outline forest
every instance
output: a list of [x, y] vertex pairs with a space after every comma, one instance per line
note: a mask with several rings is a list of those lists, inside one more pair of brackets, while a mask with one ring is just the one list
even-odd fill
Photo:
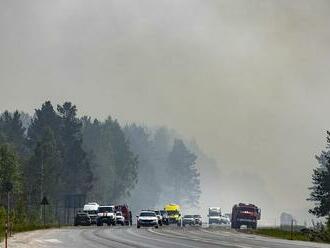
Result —
[[101, 204], [111, 204], [128, 203], [134, 212], [142, 208], [161, 207], [168, 202], [175, 202], [187, 207], [198, 207], [201, 192], [200, 185], [200, 174], [196, 163], [197, 157], [185, 142], [176, 132], [165, 127], [147, 127], [133, 123], [121, 125], [118, 120], [109, 117], [104, 120], [99, 120], [89, 116], [78, 116], [78, 108], [70, 102], [55, 106], [50, 101], [46, 101], [31, 115], [18, 111], [13, 112], [5, 111], [0, 115], [0, 184], [1, 188], [0, 219], [3, 223], [7, 204], [7, 199], [9, 195], [10, 213], [12, 223], [40, 223], [42, 218], [40, 203], [45, 196], [50, 204], [47, 208], [47, 222], [52, 223], [71, 223], [73, 216], [68, 216], [67, 208], [81, 208], [85, 202], [95, 201]]

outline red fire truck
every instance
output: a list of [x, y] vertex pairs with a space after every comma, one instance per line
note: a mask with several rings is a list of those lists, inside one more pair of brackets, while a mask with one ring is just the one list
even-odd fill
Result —
[[231, 220], [231, 227], [234, 229], [240, 229], [241, 225], [246, 225], [248, 229], [249, 228], [256, 229], [257, 227], [257, 221], [260, 220], [261, 215], [261, 211], [258, 207], [253, 204], [248, 204], [240, 203], [233, 206]]
[[116, 213], [118, 211], [122, 212], [122, 214], [125, 219], [125, 225], [132, 225], [132, 214], [130, 210], [129, 209], [127, 204], [122, 204], [124, 205], [116, 205], [115, 208]]

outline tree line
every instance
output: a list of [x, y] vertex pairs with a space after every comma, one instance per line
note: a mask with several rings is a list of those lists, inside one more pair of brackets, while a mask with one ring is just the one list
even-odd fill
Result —
[[[170, 137], [167, 128], [159, 128], [152, 131], [148, 128], [133, 124], [122, 127], [118, 121], [109, 117], [103, 121], [88, 116], [78, 117], [76, 106], [69, 102], [54, 107], [50, 101], [46, 101], [40, 108], [36, 109], [33, 117], [21, 112], [3, 112], [0, 116], [0, 167], [1, 205], [6, 208], [5, 193], [9, 189], [13, 197], [12, 202], [14, 207], [12, 214], [17, 221], [36, 222], [40, 221], [40, 202], [45, 195], [53, 208], [62, 206], [64, 197], [68, 195], [85, 195], [85, 201], [96, 201], [104, 204], [129, 202], [133, 207], [155, 207], [161, 200], [177, 202], [189, 206], [197, 206], [200, 193], [199, 174], [196, 165], [196, 157], [185, 145], [182, 139]], [[55, 221], [61, 213], [56, 210], [49, 213]]]

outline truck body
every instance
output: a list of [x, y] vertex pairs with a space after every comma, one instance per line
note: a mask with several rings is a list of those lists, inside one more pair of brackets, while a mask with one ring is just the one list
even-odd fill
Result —
[[164, 209], [167, 212], [168, 216], [168, 220], [169, 224], [181, 224], [181, 209], [179, 205], [175, 204], [169, 204], [165, 206]]
[[99, 204], [95, 202], [92, 202], [85, 204], [83, 208], [83, 212], [87, 213], [91, 219], [91, 224], [96, 224], [97, 216], [99, 205]]
[[209, 216], [209, 224], [221, 224], [221, 208], [219, 207], [209, 207], [208, 218]]
[[260, 220], [261, 215], [261, 211], [257, 206], [253, 204], [248, 204], [241, 203], [234, 205], [232, 209], [231, 222], [231, 227], [235, 229], [240, 229], [241, 225], [246, 225], [248, 229], [249, 228], [256, 229], [257, 227], [257, 221]]

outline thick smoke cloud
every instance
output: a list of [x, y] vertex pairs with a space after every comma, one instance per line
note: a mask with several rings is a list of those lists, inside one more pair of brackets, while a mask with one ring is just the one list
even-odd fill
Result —
[[199, 1], [195, 0], [169, 1], [84, 0], [60, 1], [43, 0], [23, 1], [3, 0], [0, 6], [0, 52], [0, 111], [16, 108], [30, 112], [47, 98], [56, 102], [71, 100], [85, 113], [103, 118], [110, 113], [124, 121], [134, 121], [156, 125], [167, 125], [190, 137], [195, 137], [205, 152], [215, 157], [223, 178], [219, 197], [209, 194], [215, 204], [224, 204], [227, 209], [240, 198], [263, 205], [266, 222], [271, 222], [283, 209], [303, 220], [309, 205], [306, 201], [312, 170], [316, 163], [313, 156], [325, 146], [325, 130], [330, 127], [328, 112], [330, 87], [329, 78], [330, 51], [329, 47], [330, 31], [329, 1], [277, 1], [252, 0], [248, 1]]

